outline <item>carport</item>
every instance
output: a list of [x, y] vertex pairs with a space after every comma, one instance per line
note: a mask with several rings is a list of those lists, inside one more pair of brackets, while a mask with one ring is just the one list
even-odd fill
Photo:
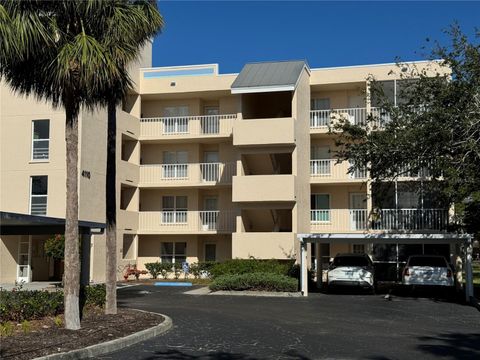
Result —
[[[0, 237], [3, 243], [4, 237], [13, 237], [17, 236], [20, 242], [21, 236], [46, 235], [64, 234], [65, 230], [65, 219], [59, 218], [32, 215], [0, 211]], [[105, 224], [87, 221], [78, 221], [79, 235], [82, 241], [81, 268], [81, 280], [82, 284], [88, 284], [90, 277], [90, 254], [91, 234], [102, 234], [105, 228]], [[25, 264], [19, 264], [17, 259], [17, 266], [22, 266], [26, 267], [26, 271], [30, 273], [31, 241], [31, 237], [28, 245], [28, 249], [25, 253], [25, 257], [23, 257]], [[0, 264], [1, 267], [5, 264]]]
[[[323, 234], [298, 234], [297, 237], [300, 243], [300, 259], [301, 275], [300, 279], [302, 296], [308, 296], [308, 253], [307, 244], [311, 243], [320, 244], [330, 244], [334, 243], [339, 244], [397, 244], [400, 242], [410, 244], [458, 244], [463, 245], [463, 265], [466, 275], [466, 288], [465, 290], [467, 301], [471, 301], [473, 297], [472, 255], [473, 248], [471, 235], [467, 234], [388, 234], [384, 233], [352, 234], [336, 234], [327, 233]], [[321, 273], [317, 268], [317, 284], [321, 279]]]

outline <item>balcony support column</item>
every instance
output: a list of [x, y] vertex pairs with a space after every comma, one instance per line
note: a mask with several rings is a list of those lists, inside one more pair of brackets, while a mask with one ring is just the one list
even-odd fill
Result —
[[308, 262], [308, 255], [307, 242], [306, 242], [304, 237], [300, 235], [299, 239], [300, 243], [300, 284], [301, 292], [302, 296], [308, 296], [308, 268], [307, 270]]
[[321, 244], [319, 243], [315, 243], [315, 249], [316, 269], [316, 285], [318, 289], [321, 289], [323, 285], [323, 264], [322, 259]]
[[466, 278], [465, 291], [466, 299], [467, 303], [471, 303], [475, 301], [474, 296], [473, 282], [472, 259], [473, 248], [472, 243], [470, 235], [465, 242], [464, 248], [465, 250], [465, 270]]

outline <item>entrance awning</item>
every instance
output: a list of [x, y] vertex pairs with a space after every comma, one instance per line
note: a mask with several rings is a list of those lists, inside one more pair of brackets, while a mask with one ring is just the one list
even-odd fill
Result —
[[[63, 234], [65, 231], [65, 219], [50, 217], [17, 213], [0, 211], [0, 235], [36, 235], [59, 234]], [[87, 234], [93, 231], [103, 232], [105, 225], [104, 223], [100, 223], [88, 221], [78, 221], [80, 234]]]

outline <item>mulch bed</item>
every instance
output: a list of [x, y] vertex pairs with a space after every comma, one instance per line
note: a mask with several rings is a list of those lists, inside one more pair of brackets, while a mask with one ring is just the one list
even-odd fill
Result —
[[16, 326], [12, 335], [0, 337], [0, 359], [30, 359], [51, 354], [65, 352], [77, 349], [123, 337], [131, 334], [160, 324], [165, 319], [160, 315], [146, 313], [128, 309], [118, 309], [118, 315], [105, 315], [102, 309], [92, 308], [85, 313], [81, 323], [82, 329], [75, 331], [64, 329], [62, 316], [62, 325], [58, 326], [52, 317], [41, 320], [30, 321], [30, 328], [26, 333], [20, 325]]

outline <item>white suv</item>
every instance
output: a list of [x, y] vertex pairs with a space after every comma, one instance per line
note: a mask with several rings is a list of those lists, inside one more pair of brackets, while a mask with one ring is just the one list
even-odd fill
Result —
[[337, 254], [331, 264], [327, 273], [327, 283], [328, 287], [341, 286], [358, 286], [374, 290], [375, 285], [374, 276], [374, 269], [373, 264], [369, 256], [365, 254]]
[[415, 255], [409, 257], [403, 272], [402, 283], [407, 286], [454, 286], [454, 276], [453, 271], [444, 256], [426, 255]]

